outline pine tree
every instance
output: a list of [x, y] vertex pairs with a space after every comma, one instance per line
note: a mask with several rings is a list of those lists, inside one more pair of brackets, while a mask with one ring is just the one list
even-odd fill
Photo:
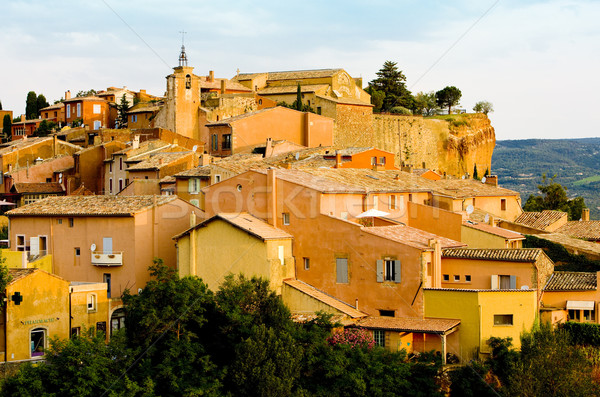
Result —
[[3, 119], [3, 130], [4, 140], [6, 141], [10, 141], [11, 139], [11, 134], [12, 122], [11, 118], [9, 114], [6, 114]]
[[297, 98], [295, 104], [296, 106], [296, 110], [301, 111], [302, 111], [302, 98], [301, 87], [300, 83], [298, 83], [297, 90]]
[[37, 96], [35, 92], [34, 91], [30, 91], [27, 95], [26, 102], [26, 109], [25, 113], [26, 115], [26, 119], [32, 119], [36, 118], [38, 113], [37, 104]]
[[127, 128], [127, 112], [129, 109], [129, 103], [126, 98], [125, 94], [123, 94], [120, 101], [119, 105], [117, 105], [117, 109], [118, 113], [116, 122], [117, 126], [117, 128], [122, 129]]
[[473, 173], [473, 179], [479, 179], [478, 174], [477, 167], [475, 163]]

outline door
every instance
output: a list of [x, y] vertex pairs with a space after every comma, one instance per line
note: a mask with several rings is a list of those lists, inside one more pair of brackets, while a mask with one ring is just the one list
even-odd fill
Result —
[[113, 245], [112, 238], [105, 238], [107, 237], [103, 238], [103, 253], [106, 254], [112, 254], [113, 252]]

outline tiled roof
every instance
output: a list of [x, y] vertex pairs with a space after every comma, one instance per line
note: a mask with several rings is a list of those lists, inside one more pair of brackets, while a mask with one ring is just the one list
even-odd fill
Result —
[[[37, 138], [33, 137], [29, 137], [26, 139], [20, 139], [13, 141], [0, 145], [0, 155], [10, 152], [14, 150], [21, 149], [38, 144], [44, 141], [54, 139], [51, 137], [45, 137], [43, 138], [39, 137]], [[66, 143], [65, 141], [61, 143]]]
[[369, 329], [390, 330], [401, 332], [431, 333], [438, 334], [443, 334], [460, 325], [461, 321], [457, 319], [427, 318], [409, 317], [367, 317], [357, 322], [356, 326]]
[[118, 196], [96, 195], [94, 196], [72, 196], [50, 197], [12, 210], [5, 213], [9, 216], [101, 216], [132, 216], [136, 213], [153, 207], [155, 204], [158, 206], [177, 200], [177, 196]]
[[589, 221], [570, 221], [558, 229], [557, 228], [557, 232], [561, 233], [577, 238], [589, 240], [600, 240], [600, 221], [596, 220], [591, 220]]
[[236, 81], [222, 78], [216, 78], [212, 81], [208, 81], [208, 78], [205, 76], [201, 76], [199, 83], [200, 88], [213, 89], [221, 89], [221, 81], [225, 80], [226, 84], [226, 90], [236, 91], [251, 92], [251, 89], [241, 84]]
[[576, 291], [597, 290], [597, 277], [596, 273], [584, 272], [569, 272], [555, 271], [549, 279], [544, 288], [545, 291]]
[[471, 259], [476, 260], [490, 260], [516, 262], [536, 262], [543, 253], [541, 249], [537, 248], [509, 249], [478, 249], [460, 248], [458, 249], [444, 249], [442, 252], [442, 257], [445, 258]]
[[441, 179], [433, 182], [437, 188], [437, 190], [453, 197], [464, 197], [483, 196], [481, 197], [490, 196], [516, 196], [520, 194], [518, 192], [484, 183], [470, 179], [466, 180], [458, 179]]
[[467, 227], [481, 231], [501, 237], [507, 239], [518, 240], [522, 240], [526, 238], [522, 234], [495, 226], [490, 225], [485, 223], [481, 223], [470, 221], [466, 221], [462, 224]]
[[345, 97], [335, 98], [321, 95], [317, 95], [319, 98], [337, 103], [341, 104], [352, 105], [366, 106], [371, 107], [375, 107], [371, 103], [363, 101], [357, 98]]
[[176, 182], [176, 180], [174, 176], [166, 176], [161, 179], [160, 178], [159, 184], [172, 184]]
[[335, 69], [322, 69], [308, 70], [290, 71], [272, 72], [268, 72], [268, 80], [294, 80], [308, 78], [320, 78], [331, 77], [343, 69], [339, 68]]
[[367, 315], [348, 304], [300, 280], [292, 279], [286, 279], [283, 283], [311, 297], [328, 305], [353, 318], [367, 317]]
[[64, 107], [64, 104], [62, 102], [40, 109], [40, 111], [45, 111], [57, 109], [60, 109]]
[[73, 97], [69, 99], [65, 99], [64, 102], [65, 103], [69, 102], [84, 101], [92, 101], [105, 102], [107, 101], [103, 98], [96, 96], [87, 96], [85, 97]]
[[[258, 95], [283, 94], [293, 94], [297, 93], [297, 85], [289, 85], [285, 86], [269, 86], [258, 90]], [[330, 86], [326, 84], [315, 84], [313, 85], [301, 85], [301, 93], [308, 93], [315, 92], [321, 90], [325, 90]]]
[[128, 171], [152, 170], [156, 170], [166, 166], [181, 159], [185, 157], [191, 156], [194, 152], [189, 151], [187, 152], [161, 152], [150, 155], [150, 156], [142, 161], [127, 168]]
[[404, 244], [420, 249], [430, 250], [432, 249], [429, 245], [429, 241], [432, 239], [437, 239], [441, 244], [442, 248], [461, 247], [466, 246], [466, 244], [443, 237], [415, 228], [403, 225], [393, 225], [391, 226], [361, 227], [362, 231]]
[[9, 274], [11, 278], [9, 285], [33, 273], [39, 269], [33, 268], [9, 268]]
[[95, 195], [95, 193], [89, 189], [86, 188], [83, 183], [79, 186], [79, 187], [72, 192], [71, 193], [70, 195]]
[[174, 175], [175, 178], [186, 178], [193, 177], [206, 176], [210, 176], [210, 172], [211, 172], [210, 168], [207, 166], [199, 166], [201, 167], [196, 167], [191, 169], [180, 172]]
[[17, 193], [60, 193], [65, 192], [61, 184], [56, 182], [41, 182], [39, 183], [16, 183], [12, 186]]
[[273, 108], [267, 108], [259, 110], [252, 112], [250, 112], [224, 119], [220, 121], [210, 122], [212, 123], [208, 123], [205, 125], [211, 127], [209, 126], [229, 125], [240, 120], [253, 116], [257, 114], [273, 111], [274, 109], [283, 108], [281, 107], [277, 107]]
[[543, 230], [562, 219], [567, 217], [567, 213], [561, 211], [545, 210], [541, 212], [524, 212], [516, 218], [514, 222], [538, 229]]
[[220, 213], [181, 233], [172, 238], [177, 239], [188, 234], [191, 230], [206, 226], [207, 225], [215, 220], [220, 219], [229, 223], [265, 241], [275, 239], [290, 239], [294, 237], [283, 230], [276, 228], [260, 219], [244, 212], [239, 213]]
[[152, 112], [158, 112], [161, 108], [161, 106], [155, 105], [146, 105], [148, 106], [143, 106], [137, 107], [131, 110], [127, 111], [127, 114], [145, 113]]
[[151, 140], [147, 141], [141, 142], [138, 148], [128, 147], [124, 149], [114, 152], [113, 155], [127, 154], [129, 158], [145, 154], [152, 151], [160, 149], [164, 149], [172, 145], [168, 143], [160, 140]]
[[547, 240], [555, 243], [560, 244], [568, 248], [575, 249], [579, 253], [586, 253], [598, 256], [600, 256], [600, 244], [568, 236], [564, 234], [560, 233], [543, 233], [545, 234], [540, 234], [532, 235], [538, 238]]

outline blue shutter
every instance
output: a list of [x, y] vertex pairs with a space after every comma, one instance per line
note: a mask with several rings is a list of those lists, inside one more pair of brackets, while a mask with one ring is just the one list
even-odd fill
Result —
[[394, 280], [396, 283], [400, 283], [401, 281], [401, 261], [399, 260], [395, 260], [394, 263], [395, 272], [394, 276]]
[[516, 276], [512, 275], [510, 277], [510, 289], [514, 289], [518, 288], [516, 286]]

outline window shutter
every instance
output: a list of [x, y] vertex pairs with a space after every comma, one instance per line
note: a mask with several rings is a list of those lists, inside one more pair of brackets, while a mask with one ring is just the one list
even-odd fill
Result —
[[193, 178], [190, 178], [188, 181], [188, 191], [189, 193], [193, 193], [194, 191], [194, 182]]
[[401, 281], [401, 263], [399, 260], [395, 260], [394, 262], [395, 272], [394, 279], [396, 283], [400, 283]]
[[39, 237], [31, 237], [30, 240], [30, 255], [38, 255], [39, 253]]
[[377, 260], [377, 282], [383, 282], [384, 278], [383, 261], [384, 260]]
[[516, 276], [512, 275], [510, 277], [510, 289], [514, 289], [518, 288], [516, 286]]
[[348, 283], [348, 260], [345, 258], [336, 258], [336, 264], [337, 282], [340, 283]]
[[496, 290], [499, 289], [499, 279], [498, 275], [491, 275], [491, 288], [492, 290]]

